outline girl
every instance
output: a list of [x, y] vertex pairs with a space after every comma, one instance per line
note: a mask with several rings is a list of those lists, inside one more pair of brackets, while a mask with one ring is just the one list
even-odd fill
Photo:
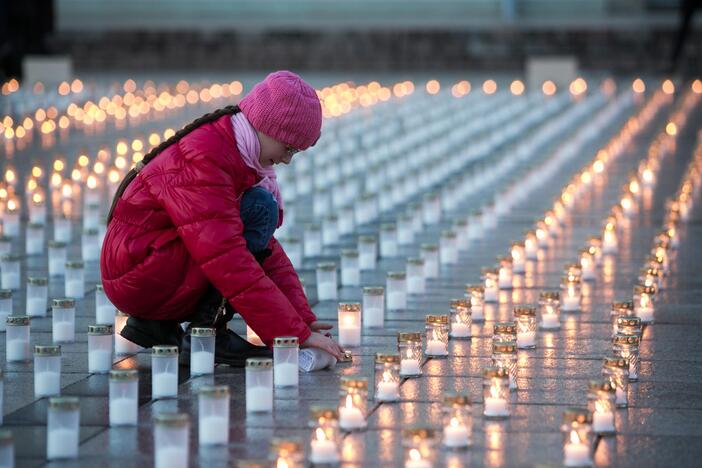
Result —
[[152, 150], [127, 175], [118, 189], [110, 211], [100, 263], [104, 291], [115, 306], [130, 316], [121, 335], [143, 347], [164, 344], [182, 345], [181, 357], [189, 358], [189, 335], [184, 338], [180, 322], [190, 322], [192, 327], [213, 327], [217, 329], [215, 361], [241, 367], [247, 357], [270, 356], [270, 349], [251, 345], [226, 327], [234, 313], [239, 313], [269, 348], [277, 336], [297, 336], [302, 347], [320, 348], [340, 359], [343, 350], [324, 332], [332, 326], [318, 322], [308, 303], [295, 270], [273, 233], [283, 220], [283, 205], [273, 166], [280, 163], [289, 164], [294, 154], [315, 144], [321, 133], [321, 106], [315, 90], [297, 75], [285, 70], [269, 75], [235, 106], [231, 106], [201, 117]]

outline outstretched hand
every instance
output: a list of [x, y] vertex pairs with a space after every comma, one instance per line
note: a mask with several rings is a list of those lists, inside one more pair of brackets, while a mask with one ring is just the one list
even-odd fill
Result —
[[312, 332], [305, 342], [302, 343], [301, 348], [318, 348], [334, 356], [337, 360], [341, 360], [344, 352], [342, 348], [330, 337], [314, 331]]
[[309, 328], [314, 332], [318, 332], [322, 330], [331, 330], [333, 327], [333, 325], [328, 323], [316, 321], [313, 322], [309, 324]]

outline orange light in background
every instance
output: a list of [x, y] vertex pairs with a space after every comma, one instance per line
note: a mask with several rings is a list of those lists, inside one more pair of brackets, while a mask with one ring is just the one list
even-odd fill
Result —
[[663, 82], [661, 87], [664, 93], [670, 95], [674, 93], [675, 91], [675, 86], [671, 80], [667, 79]]
[[61, 96], [65, 96], [69, 94], [71, 89], [69, 83], [64, 81], [59, 84], [58, 88], [58, 92]]
[[695, 79], [691, 85], [691, 87], [692, 91], [696, 94], [702, 94], [702, 81], [699, 79]]
[[141, 140], [140, 139], [136, 139], [132, 141], [131, 147], [133, 151], [142, 151], [143, 147], [143, 144]]
[[677, 127], [675, 123], [671, 122], [669, 122], [666, 126], [665, 130], [668, 135], [671, 136], [675, 136], [677, 133]]
[[523, 82], [520, 80], [514, 80], [510, 85], [510, 91], [513, 95], [518, 96], [523, 94], [525, 90], [525, 86]]
[[232, 81], [229, 85], [230, 92], [234, 95], [238, 95], [242, 93], [243, 91], [243, 86], [241, 82], [237, 81]]
[[80, 79], [75, 79], [71, 84], [71, 92], [74, 93], [80, 93], [83, 89], [83, 84]]
[[581, 77], [579, 77], [570, 83], [569, 89], [570, 93], [576, 96], [580, 95], [586, 92], [587, 88], [587, 82]]
[[164, 140], [166, 140], [175, 135], [175, 131], [171, 128], [167, 128], [164, 132]]
[[85, 167], [89, 164], [90, 160], [89, 160], [88, 156], [84, 155], [80, 155], [77, 162], [80, 167]]
[[31, 171], [33, 177], [37, 178], [41, 178], [43, 175], [43, 171], [41, 167], [37, 166], [33, 166], [32, 170]]
[[441, 86], [438, 80], [432, 79], [427, 82], [425, 86], [427, 93], [434, 95], [438, 93], [440, 90]]
[[151, 133], [153, 134], [150, 134], [148, 139], [149, 143], [151, 146], [155, 146], [159, 144], [161, 140], [160, 136], [156, 133]]
[[494, 80], [490, 79], [488, 79], [483, 83], [482, 88], [482, 89], [484, 93], [489, 95], [494, 94], [497, 90], [497, 84]]
[[127, 93], [134, 93], [136, 90], [136, 84], [133, 79], [129, 79], [127, 80], [126, 80], [123, 86], [124, 91]]
[[111, 169], [108, 174], [108, 178], [109, 182], [114, 184], [120, 181], [120, 176], [119, 171], [115, 169]]
[[547, 80], [543, 82], [542, 87], [542, 93], [548, 96], [551, 96], [555, 94], [557, 90], [557, 88], [554, 82], [550, 80]]
[[62, 172], [65, 167], [65, 164], [63, 160], [59, 159], [58, 159], [54, 161], [53, 166], [54, 170], [58, 172]]

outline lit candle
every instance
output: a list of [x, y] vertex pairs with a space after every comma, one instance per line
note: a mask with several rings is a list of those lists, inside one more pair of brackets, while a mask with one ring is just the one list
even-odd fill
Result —
[[448, 447], [464, 447], [468, 445], [469, 432], [465, 425], [459, 422], [456, 418], [452, 418], [450, 424], [444, 428], [444, 444]]
[[458, 395], [450, 394], [444, 396], [443, 407], [443, 418], [444, 422], [443, 437], [443, 443], [446, 447], [453, 448], [463, 448], [471, 445], [472, 407], [468, 395]]
[[[511, 289], [513, 285], [512, 262], [510, 257], [498, 257], [498, 261], [500, 265], [498, 272], [498, 285], [499, 289]], [[486, 288], [487, 290], [487, 283]]]
[[615, 231], [615, 225], [612, 223], [608, 223], [605, 228], [602, 238], [602, 249], [603, 253], [608, 254], [616, 254], [618, 245], [617, 240], [617, 235]]
[[536, 237], [536, 233], [533, 231], [528, 231], [524, 243], [524, 252], [526, 259], [534, 261], [538, 259], [538, 241]]
[[385, 370], [383, 374], [383, 381], [378, 382], [375, 396], [377, 400], [382, 401], [398, 401], [400, 396], [399, 391], [399, 383], [393, 379], [390, 375], [390, 371]]
[[515, 320], [517, 324], [517, 344], [519, 349], [528, 349], [535, 348], [536, 344], [535, 340], [536, 334], [536, 308], [528, 306], [520, 306], [514, 308]]
[[355, 406], [352, 395], [348, 394], [346, 396], [344, 405], [339, 407], [340, 427], [345, 430], [353, 430], [365, 428], [366, 424], [365, 418], [361, 410]]
[[470, 338], [472, 334], [471, 327], [471, 309], [469, 300], [465, 299], [455, 299], [450, 301], [451, 321], [450, 337], [457, 339]]
[[315, 432], [315, 437], [311, 442], [310, 462], [318, 464], [333, 463], [337, 463], [339, 460], [338, 450], [336, 442], [327, 438], [323, 429], [318, 427]]
[[585, 250], [581, 250], [580, 257], [580, 264], [582, 272], [582, 279], [586, 281], [590, 281], [596, 279], [596, 274], [594, 258], [590, 253], [588, 249], [583, 249]]
[[470, 305], [471, 317], [472, 321], [480, 322], [484, 320], [484, 290], [483, 286], [477, 285], [466, 285], [466, 295], [470, 300]]
[[560, 301], [560, 296], [558, 292], [542, 292], [540, 296], [539, 304], [541, 313], [541, 328], [547, 330], [560, 329], [559, 315]]
[[256, 346], [262, 346], [264, 345], [262, 341], [255, 331], [247, 325], [247, 341], [251, 344], [255, 345]]
[[589, 447], [581, 442], [578, 436], [578, 432], [575, 430], [570, 431], [570, 441], [564, 445], [564, 454], [565, 458], [564, 463], [567, 467], [589, 466], [593, 463], [590, 458], [590, 451]]
[[347, 346], [352, 347], [360, 346], [361, 342], [361, 310], [360, 303], [340, 303], [338, 307], [339, 335], [339, 345], [343, 347]]
[[525, 243], [520, 242], [516, 242], [512, 244], [511, 250], [512, 264], [512, 269], [513, 273], [524, 273], [525, 271], [526, 248]]
[[408, 459], [405, 463], [405, 468], [432, 468], [433, 464], [428, 460], [423, 459], [420, 451], [416, 449], [410, 449]]
[[580, 283], [578, 279], [570, 276], [563, 277], [561, 300], [561, 310], [571, 312], [579, 311], [580, 309], [581, 294], [580, 289]]
[[426, 356], [436, 356], [440, 357], [448, 355], [448, 315], [427, 315], [426, 320], [427, 339], [426, 352]]
[[509, 416], [510, 412], [507, 397], [509, 393], [509, 378], [507, 370], [499, 367], [487, 367], [483, 373], [483, 386], [484, 408], [483, 413], [486, 418], [500, 418]]
[[655, 289], [652, 287], [647, 287], [643, 285], [636, 285], [634, 288], [634, 312], [636, 316], [640, 318], [643, 323], [651, 324], [654, 320], [654, 306], [651, 298]]
[[506, 399], [495, 396], [490, 396], [485, 401], [485, 415], [490, 417], [499, 416], [505, 416], [509, 414]]
[[483, 297], [485, 302], [497, 302], [499, 293], [498, 286], [498, 269], [483, 269], [482, 273], [484, 284]]
[[400, 375], [403, 377], [415, 377], [421, 375], [421, 370], [422, 342], [421, 334], [417, 332], [401, 332], [397, 334], [398, 350], [401, 357], [400, 366]]

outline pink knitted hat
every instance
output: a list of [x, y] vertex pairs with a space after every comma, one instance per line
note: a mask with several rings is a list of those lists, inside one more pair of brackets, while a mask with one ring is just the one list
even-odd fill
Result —
[[319, 99], [314, 89], [296, 74], [289, 71], [278, 71], [268, 75], [265, 80], [257, 84], [239, 103], [240, 109], [255, 129], [285, 144], [290, 145], [299, 150], [304, 150], [315, 144], [321, 133], [322, 113]]

